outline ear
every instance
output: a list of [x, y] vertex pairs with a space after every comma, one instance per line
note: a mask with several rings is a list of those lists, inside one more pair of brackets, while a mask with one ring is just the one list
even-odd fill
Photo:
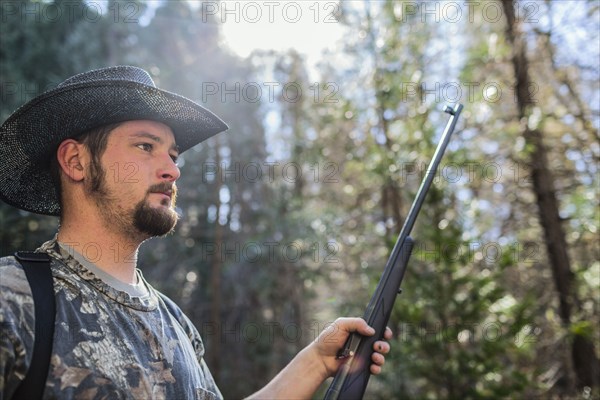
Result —
[[57, 150], [57, 160], [63, 173], [74, 181], [81, 181], [84, 179], [85, 175], [84, 171], [89, 159], [88, 151], [82, 143], [80, 143], [73, 139], [67, 139], [60, 144]]

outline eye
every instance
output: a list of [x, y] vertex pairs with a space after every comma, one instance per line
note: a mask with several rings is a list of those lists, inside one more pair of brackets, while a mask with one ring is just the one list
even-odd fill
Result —
[[136, 146], [146, 152], [151, 152], [153, 149], [153, 145], [150, 143], [141, 143]]
[[175, 164], [177, 164], [177, 163], [179, 156], [176, 154], [172, 154], [170, 155], [172, 160]]

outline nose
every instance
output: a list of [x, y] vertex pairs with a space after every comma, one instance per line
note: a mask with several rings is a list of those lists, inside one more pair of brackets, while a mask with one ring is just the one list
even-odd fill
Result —
[[164, 158], [164, 160], [162, 165], [158, 172], [159, 178], [166, 181], [175, 182], [180, 176], [180, 170], [175, 162], [168, 153]]

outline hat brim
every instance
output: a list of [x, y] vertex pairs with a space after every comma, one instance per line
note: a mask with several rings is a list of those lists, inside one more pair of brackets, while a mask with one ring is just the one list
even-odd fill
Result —
[[172, 129], [180, 153], [228, 128], [222, 120], [210, 111], [185, 97], [154, 87], [130, 81], [115, 80], [80, 84], [51, 90], [35, 98], [21, 107], [10, 116], [0, 128], [0, 198], [7, 203], [23, 210], [46, 215], [60, 215], [60, 208], [50, 171], [50, 162], [59, 144], [67, 138], [74, 138], [85, 132], [98, 127], [123, 121], [147, 119], [164, 123]]

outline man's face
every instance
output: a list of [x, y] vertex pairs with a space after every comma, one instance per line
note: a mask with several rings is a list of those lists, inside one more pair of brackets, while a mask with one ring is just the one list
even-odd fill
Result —
[[109, 134], [106, 149], [101, 158], [100, 166], [90, 166], [90, 178], [86, 182], [86, 192], [95, 202], [106, 223], [126, 234], [142, 239], [154, 236], [162, 236], [172, 231], [177, 221], [178, 217], [175, 211], [176, 189], [175, 182], [180, 175], [176, 162], [178, 152], [171, 129], [162, 123], [151, 121], [129, 121], [120, 125]]

